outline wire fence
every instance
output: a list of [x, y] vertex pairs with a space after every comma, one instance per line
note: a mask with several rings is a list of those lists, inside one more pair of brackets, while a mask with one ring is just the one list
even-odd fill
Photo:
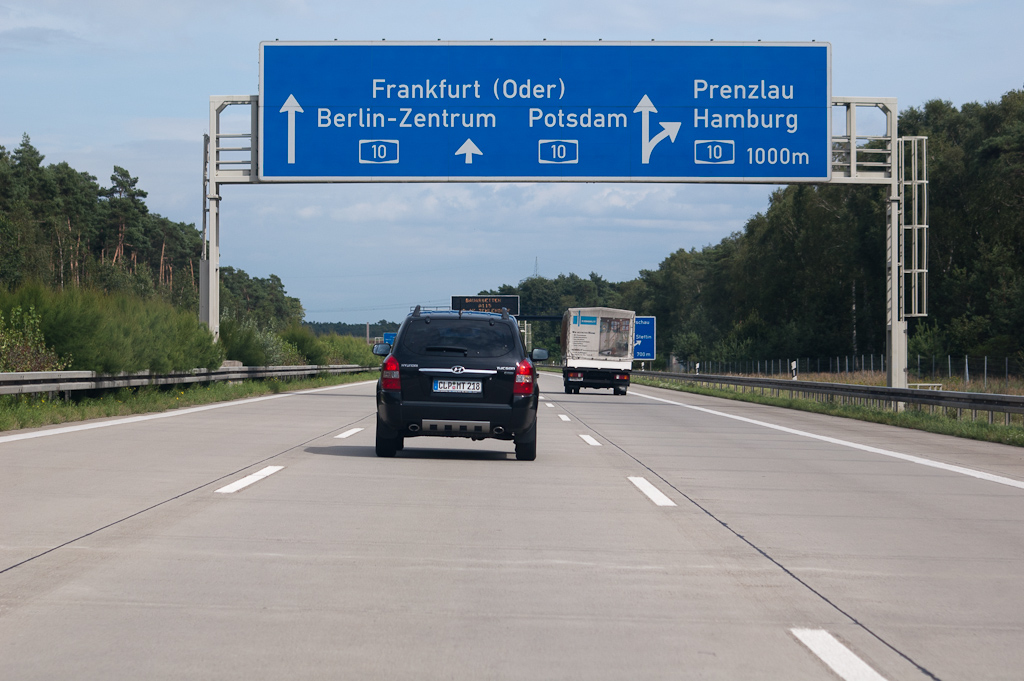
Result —
[[[675, 373], [754, 376], [792, 378], [794, 369], [797, 375], [815, 375], [817, 380], [830, 380], [829, 375], [854, 382], [869, 384], [884, 384], [887, 367], [885, 354], [857, 354], [823, 357], [749, 359], [722, 361], [713, 359], [682, 361], [669, 360], [668, 371]], [[938, 356], [912, 355], [908, 361], [908, 383], [940, 389], [984, 392], [1001, 390], [1014, 394], [1024, 394], [1024, 357], [956, 356], [952, 355]]]

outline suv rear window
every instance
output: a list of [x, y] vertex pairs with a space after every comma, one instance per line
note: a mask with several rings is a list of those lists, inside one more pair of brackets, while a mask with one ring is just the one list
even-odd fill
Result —
[[469, 357], [500, 357], [510, 353], [517, 347], [510, 324], [499, 322], [492, 324], [485, 321], [457, 319], [432, 319], [429, 323], [425, 320], [411, 320], [401, 339], [401, 351], [408, 352], [418, 355]]

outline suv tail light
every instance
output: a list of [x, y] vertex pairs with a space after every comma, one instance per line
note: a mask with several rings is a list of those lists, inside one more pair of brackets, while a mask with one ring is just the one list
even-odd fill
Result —
[[513, 388], [513, 394], [518, 395], [532, 395], [534, 387], [534, 373], [533, 366], [529, 359], [523, 359], [517, 365], [515, 376], [515, 382]]
[[400, 390], [401, 386], [399, 364], [393, 355], [388, 355], [382, 366], [382, 389], [387, 390]]

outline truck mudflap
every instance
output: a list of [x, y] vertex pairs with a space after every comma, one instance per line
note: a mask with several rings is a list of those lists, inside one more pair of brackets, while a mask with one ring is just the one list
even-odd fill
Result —
[[587, 368], [577, 368], [563, 367], [563, 386], [566, 394], [577, 394], [581, 388], [613, 389], [614, 394], [625, 395], [630, 383], [630, 372], [626, 370], [618, 370]]

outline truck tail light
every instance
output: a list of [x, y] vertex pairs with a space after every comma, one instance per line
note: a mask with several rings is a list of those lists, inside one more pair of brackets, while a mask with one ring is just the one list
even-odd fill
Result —
[[401, 390], [400, 371], [399, 363], [392, 355], [388, 355], [382, 366], [382, 389], [387, 390]]
[[613, 377], [617, 380], [629, 380], [629, 375], [627, 374], [617, 374]]
[[513, 394], [518, 395], [529, 395], [533, 394], [534, 388], [534, 372], [532, 364], [528, 359], [524, 359], [517, 364], [513, 389]]

